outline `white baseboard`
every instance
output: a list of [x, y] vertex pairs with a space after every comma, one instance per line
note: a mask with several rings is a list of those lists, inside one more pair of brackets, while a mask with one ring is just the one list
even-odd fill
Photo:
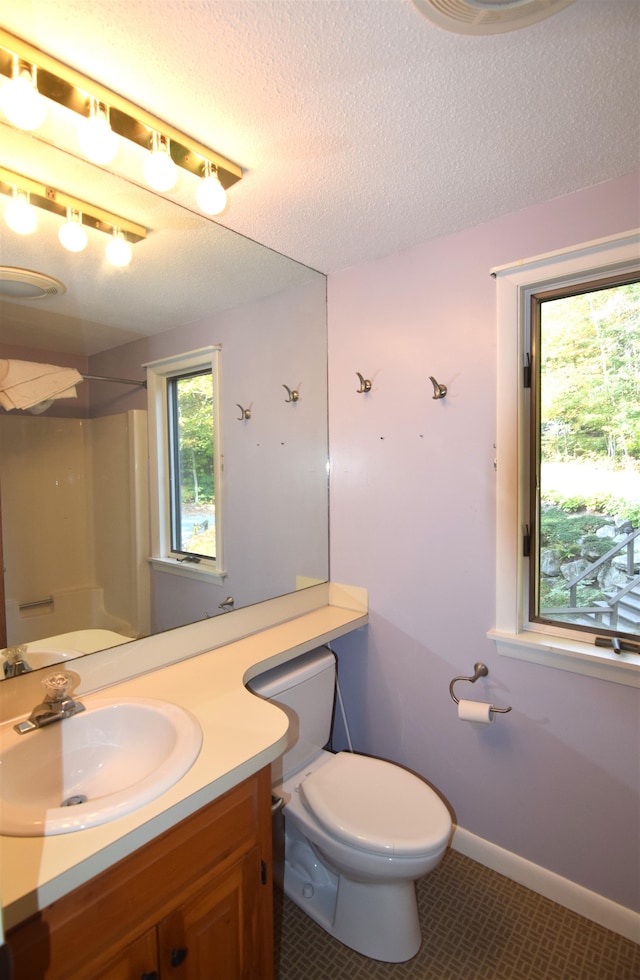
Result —
[[460, 827], [456, 827], [452, 843], [454, 849], [493, 870], [561, 905], [635, 942], [640, 943], [640, 914], [540, 866], [533, 863]]

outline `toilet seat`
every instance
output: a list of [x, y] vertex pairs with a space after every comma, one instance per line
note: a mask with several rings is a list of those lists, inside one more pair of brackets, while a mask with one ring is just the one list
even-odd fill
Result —
[[451, 833], [451, 817], [446, 807], [433, 790], [416, 776], [394, 764], [378, 759], [345, 752], [330, 756], [328, 761], [303, 779], [299, 785], [299, 794], [305, 805], [327, 832], [347, 843], [362, 850], [388, 857], [422, 855], [445, 847]]

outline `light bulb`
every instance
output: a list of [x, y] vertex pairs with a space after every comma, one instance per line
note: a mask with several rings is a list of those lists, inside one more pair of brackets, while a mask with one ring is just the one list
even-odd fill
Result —
[[118, 267], [124, 267], [130, 264], [132, 256], [131, 246], [124, 238], [123, 233], [116, 227], [113, 231], [113, 236], [106, 247], [106, 255], [110, 263]]
[[4, 215], [7, 225], [16, 233], [25, 235], [33, 233], [36, 229], [37, 221], [36, 211], [29, 201], [29, 193], [25, 191], [14, 189], [12, 199], [6, 207]]
[[59, 240], [63, 247], [69, 251], [75, 253], [83, 251], [86, 248], [88, 240], [87, 235], [82, 223], [82, 212], [71, 208], [67, 208], [67, 220], [60, 228], [58, 234]]
[[205, 214], [214, 215], [221, 213], [224, 209], [226, 205], [226, 192], [219, 181], [216, 168], [208, 161], [204, 164], [204, 175], [199, 184], [196, 194], [198, 205]]
[[78, 134], [80, 147], [87, 158], [92, 162], [98, 164], [107, 164], [113, 161], [116, 155], [118, 147], [117, 137], [111, 128], [109, 118], [109, 108], [94, 97], [90, 97], [90, 115], [80, 121]]
[[178, 175], [176, 165], [170, 155], [170, 143], [168, 138], [154, 131], [152, 137], [152, 149], [145, 159], [143, 167], [146, 180], [153, 189], [161, 192], [171, 190], [176, 184]]
[[11, 80], [5, 84], [0, 93], [0, 104], [5, 115], [13, 125], [26, 131], [30, 131], [39, 127], [44, 121], [46, 113], [46, 104], [44, 99], [37, 90], [37, 69], [35, 65], [30, 65], [14, 55]]

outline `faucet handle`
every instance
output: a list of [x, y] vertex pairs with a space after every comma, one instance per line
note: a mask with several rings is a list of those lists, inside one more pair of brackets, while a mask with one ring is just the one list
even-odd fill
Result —
[[18, 644], [13, 646], [9, 647], [1, 652], [4, 653], [6, 661], [11, 664], [14, 665], [24, 660], [24, 658], [27, 652], [27, 644]]
[[46, 676], [42, 683], [46, 691], [44, 702], [35, 706], [28, 719], [14, 725], [14, 730], [21, 734], [39, 729], [48, 724], [65, 719], [85, 710], [85, 706], [68, 695], [74, 681], [73, 675], [63, 671], [58, 671]]
[[46, 692], [45, 701], [49, 702], [58, 701], [63, 701], [66, 697], [73, 684], [73, 678], [69, 673], [62, 671], [58, 671], [46, 676], [42, 683]]

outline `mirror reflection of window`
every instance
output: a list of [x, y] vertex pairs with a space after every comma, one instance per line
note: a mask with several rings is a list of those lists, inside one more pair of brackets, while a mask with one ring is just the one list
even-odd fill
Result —
[[184, 556], [185, 560], [216, 557], [215, 492], [214, 459], [214, 395], [212, 371], [208, 370], [171, 377], [167, 383], [168, 423], [171, 499], [170, 513], [172, 550]]
[[149, 397], [150, 477], [152, 512], [152, 562], [160, 562], [166, 571], [211, 579], [223, 576], [219, 391], [219, 345], [175, 355], [146, 365]]

